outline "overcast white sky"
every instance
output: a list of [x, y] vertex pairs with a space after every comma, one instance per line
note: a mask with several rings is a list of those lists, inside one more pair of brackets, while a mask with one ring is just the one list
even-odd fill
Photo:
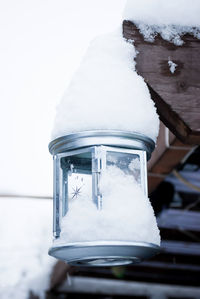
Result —
[[1, 144], [0, 167], [0, 194], [52, 195], [52, 158], [48, 151], [48, 144], [50, 139], [56, 105], [60, 99], [87, 48], [90, 41], [96, 36], [113, 30], [122, 23], [122, 13], [126, 0], [36, 0], [22, 1], [9, 0], [1, 1], [0, 8], [0, 97], [1, 103], [0, 116]]

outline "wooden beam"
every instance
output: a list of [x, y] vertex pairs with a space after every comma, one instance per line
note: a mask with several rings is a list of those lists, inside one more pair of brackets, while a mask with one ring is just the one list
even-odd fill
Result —
[[73, 267], [72, 267], [66, 263], [62, 261], [57, 261], [52, 270], [50, 278], [50, 284], [49, 289], [52, 290], [57, 289], [65, 280], [67, 276], [67, 274], [72, 272]]
[[110, 269], [108, 268], [96, 268], [98, 269], [90, 268], [81, 268], [79, 272], [75, 276], [90, 277], [95, 277], [99, 279], [103, 278], [110, 279], [119, 279], [118, 272], [119, 274], [121, 270], [120, 278], [127, 281], [139, 281], [155, 283], [173, 284], [199, 286], [199, 281], [198, 277], [200, 274], [200, 265], [194, 265], [174, 263], [169, 263], [162, 261], [150, 261], [152, 263], [144, 262], [130, 266]]
[[150, 261], [144, 261], [140, 264], [137, 264], [137, 267], [145, 267], [158, 268], [162, 269], [179, 270], [190, 271], [199, 272], [200, 274], [200, 265], [193, 265], [185, 264], [169, 263], [157, 261], [153, 261], [149, 260]]
[[181, 161], [193, 148], [191, 145], [185, 145], [172, 134], [165, 126], [161, 121], [160, 127], [159, 134], [157, 141], [157, 145], [155, 151], [154, 151], [150, 160], [148, 163], [148, 188], [150, 194], [165, 178]]
[[196, 231], [184, 230], [177, 228], [172, 229], [159, 227], [160, 231], [161, 239], [164, 240], [178, 241], [185, 242], [199, 242], [200, 240], [200, 231]]
[[153, 283], [135, 282], [126, 281], [111, 279], [103, 279], [87, 277], [71, 277], [72, 282], [70, 286], [66, 281], [59, 289], [60, 292], [75, 293], [79, 293], [83, 294], [84, 293], [113, 295], [146, 296], [149, 298], [157, 298], [168, 298], [172, 296], [176, 295], [176, 297], [187, 298], [187, 297], [199, 299], [200, 295], [200, 289], [196, 287], [192, 287], [165, 285]]
[[200, 243], [190, 242], [172, 241], [167, 240], [163, 240], [161, 243], [161, 247], [164, 251], [164, 253], [168, 254], [183, 255], [196, 256], [200, 257]]
[[[153, 43], [145, 41], [143, 36], [132, 22], [128, 21], [123, 21], [123, 34], [126, 39], [133, 40], [138, 54], [136, 58], [136, 67], [138, 72], [145, 80], [148, 85], [152, 98], [155, 102], [160, 118], [163, 122], [182, 142], [195, 145], [200, 143], [200, 58], [200, 40], [191, 36], [188, 34], [183, 37], [184, 43], [182, 46], [176, 46], [172, 43], [163, 40], [161, 36], [158, 34]], [[169, 59], [176, 63], [177, 67], [174, 74], [171, 73], [168, 64]]]
[[193, 137], [192, 131], [189, 127], [179, 116], [176, 112], [172, 110], [171, 106], [163, 100], [159, 94], [152, 88], [150, 84], [146, 83], [149, 89], [151, 97], [155, 103], [160, 119], [174, 134], [176, 136], [183, 142], [185, 142], [189, 144], [198, 144], [198, 138], [199, 132], [197, 135], [197, 141], [196, 138], [196, 132]]
[[200, 265], [200, 256], [187, 255], [181, 254], [169, 253], [163, 252], [156, 256], [151, 259], [151, 261], [156, 261], [165, 262], [171, 264], [181, 264], [196, 265]]
[[200, 213], [198, 212], [184, 210], [176, 209], [168, 209], [163, 212], [162, 213], [157, 219], [158, 226], [161, 228], [173, 229], [177, 229], [179, 228], [183, 230], [194, 231], [200, 232]]

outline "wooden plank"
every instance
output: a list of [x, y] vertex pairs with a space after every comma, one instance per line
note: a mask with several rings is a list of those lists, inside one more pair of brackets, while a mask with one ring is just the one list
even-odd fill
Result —
[[148, 188], [150, 194], [180, 162], [192, 149], [192, 145], [187, 145], [178, 140], [167, 128], [161, 121], [159, 133], [157, 141], [157, 145], [148, 164]]
[[200, 265], [200, 256], [193, 256], [181, 254], [169, 253], [163, 252], [156, 256], [151, 259], [151, 261], [160, 261], [172, 264], [181, 264], [196, 265]]
[[51, 273], [50, 280], [50, 284], [49, 289], [52, 290], [56, 289], [58, 286], [62, 284], [65, 280], [67, 276], [67, 274], [72, 272], [73, 267], [72, 267], [66, 263], [62, 261], [57, 261], [57, 262], [54, 266]]
[[151, 174], [152, 173], [148, 174], [148, 188], [149, 194], [151, 194], [163, 180], [164, 178], [165, 177], [159, 176], [160, 177], [156, 176], [152, 176]]
[[169, 174], [180, 162], [185, 156], [188, 152], [188, 149], [178, 150], [172, 148], [168, 148], [165, 153], [156, 164], [156, 165], [152, 167], [151, 172], [151, 173], [164, 174]]
[[195, 287], [191, 287], [166, 285], [154, 283], [134, 282], [126, 281], [111, 279], [105, 279], [86, 277], [71, 277], [72, 283], [70, 285], [65, 282], [59, 290], [60, 292], [75, 293], [88, 293], [88, 291], [93, 294], [119, 295], [140, 296], [146, 296], [150, 298], [156, 298], [153, 296], [157, 295], [157, 298], [165, 298], [176, 295], [178, 297], [182, 296], [182, 298], [190, 297], [199, 299], [200, 295], [200, 288]]
[[170, 105], [164, 101], [158, 93], [152, 88], [150, 84], [147, 84], [148, 87], [151, 95], [151, 97], [154, 101], [156, 105], [158, 114], [159, 114], [160, 118], [165, 125], [170, 129], [170, 131], [174, 133], [174, 135], [178, 137], [183, 143], [192, 144], [200, 144], [199, 137], [200, 139], [200, 133], [195, 131], [192, 131], [188, 125], [179, 117], [178, 113], [173, 110], [172, 109]]
[[[53, 292], [47, 292], [46, 295], [45, 299], [82, 299], [80, 298], [87, 299], [95, 299], [93, 298], [100, 299], [121, 299], [130, 298], [130, 296], [128, 295], [115, 295], [109, 296], [102, 294], [89, 293], [90, 290], [88, 288], [88, 292], [83, 292], [85, 293], [79, 292], [71, 292], [69, 291], [65, 292], [61, 291]], [[145, 296], [136, 296], [132, 295], [131, 298], [132, 299], [150, 299], [149, 297]], [[154, 299], [161, 299], [159, 298], [151, 298]], [[174, 299], [174, 298], [168, 298], [170, 299]], [[192, 299], [190, 298], [185, 298], [188, 299]], [[175, 299], [178, 299], [176, 297]], [[179, 299], [181, 299], [180, 297]]]
[[183, 230], [186, 230], [196, 232], [194, 231], [200, 232], [200, 213], [198, 212], [184, 210], [176, 209], [168, 209], [163, 212], [162, 213], [157, 219], [158, 226], [161, 228], [175, 229], [179, 228]]
[[200, 274], [200, 265], [194, 265], [184, 264], [170, 263], [155, 261], [148, 260], [150, 261], [144, 261], [140, 264], [137, 265], [137, 267], [147, 267], [163, 269], [178, 270], [191, 271], [195, 272], [199, 272]]
[[[172, 145], [169, 146], [165, 145], [165, 148], [160, 157], [160, 153], [158, 156], [158, 160], [154, 159], [154, 165], [152, 162], [151, 166], [151, 169], [149, 169], [148, 174], [148, 189], [150, 194], [166, 177], [181, 161], [190, 151], [193, 148], [181, 146], [183, 144], [176, 139], [170, 144]], [[160, 145], [158, 140], [157, 151], [159, 151]]]
[[164, 251], [165, 253], [170, 254], [182, 255], [197, 256], [199, 257], [200, 255], [200, 243], [189, 242], [171, 241], [167, 240], [163, 240], [161, 243], [161, 247]]
[[[170, 174], [171, 175], [167, 177], [166, 181], [171, 183], [174, 185], [177, 192], [183, 192], [188, 194], [188, 196], [190, 196], [189, 194], [199, 194], [200, 186], [200, 171], [191, 171], [183, 170], [178, 172], [184, 180], [182, 181], [181, 179], [177, 178], [175, 174], [174, 173]], [[193, 187], [193, 188], [188, 185], [187, 186], [187, 182], [191, 183]]]
[[[148, 162], [148, 170], [153, 169], [151, 168], [155, 165], [165, 152], [167, 148], [167, 146], [172, 144], [176, 139], [176, 138], [166, 127], [162, 122], [160, 122], [159, 131], [159, 133], [157, 139], [156, 146], [151, 156], [151, 158]], [[169, 144], [166, 144], [166, 140], [167, 142]]]
[[160, 231], [161, 239], [164, 240], [169, 240], [187, 242], [199, 242], [200, 240], [200, 231], [193, 231], [187, 230], [187, 231], [179, 229], [175, 229], [163, 228], [159, 227]]
[[[192, 144], [200, 144], [200, 58], [200, 40], [197, 39], [187, 34], [183, 38], [185, 43], [181, 46], [176, 46], [173, 44], [164, 40], [158, 35], [153, 43], [145, 41], [134, 24], [128, 21], [123, 21], [123, 34], [125, 38], [133, 40], [137, 50], [139, 53], [136, 59], [136, 65], [138, 73], [143, 76], [149, 87], [152, 98], [156, 104], [160, 118], [169, 129], [181, 140], [185, 143]], [[168, 64], [169, 59], [176, 63], [177, 67], [174, 74], [171, 73]]]
[[138, 264], [132, 266], [117, 268], [112, 268], [111, 270], [108, 268], [98, 268], [94, 270], [93, 268], [81, 268], [79, 272], [75, 275], [78, 276], [95, 277], [99, 279], [104, 278], [108, 279], [113, 278], [117, 279], [122, 278], [127, 281], [141, 281], [145, 282], [170, 284], [189, 285], [199, 285], [199, 281], [198, 277], [200, 274], [199, 265], [177, 264], [154, 261], [149, 264], [146, 262]]

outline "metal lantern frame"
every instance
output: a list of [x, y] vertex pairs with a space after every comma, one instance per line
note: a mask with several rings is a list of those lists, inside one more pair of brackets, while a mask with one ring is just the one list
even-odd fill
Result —
[[[61, 229], [60, 227], [62, 217], [64, 217], [68, 210], [67, 192], [66, 181], [67, 166], [61, 167], [61, 159], [87, 153], [91, 153], [91, 168], [89, 172], [92, 176], [92, 198], [99, 210], [102, 208], [102, 200], [98, 185], [101, 172], [106, 169], [106, 153], [111, 152], [115, 153], [135, 155], [139, 156], [141, 185], [145, 195], [147, 196], [147, 171], [146, 162], [150, 157], [155, 145], [151, 139], [141, 134], [120, 131], [102, 130], [96, 130], [70, 134], [53, 140], [49, 145], [50, 152], [53, 156], [54, 164], [54, 185], [53, 208], [53, 233], [55, 239], [59, 238]], [[154, 255], [159, 252], [159, 246], [150, 243], [142, 242], [106, 241], [99, 241], [77, 242], [61, 245], [55, 245], [49, 250], [49, 254], [59, 259], [64, 260], [73, 265], [102, 266], [114, 266], [131, 264], [139, 262]]]

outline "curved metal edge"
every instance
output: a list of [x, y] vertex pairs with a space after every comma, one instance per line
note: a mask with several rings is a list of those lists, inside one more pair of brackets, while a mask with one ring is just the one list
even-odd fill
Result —
[[105, 246], [142, 246], [149, 247], [157, 249], [160, 249], [160, 246], [156, 244], [147, 242], [131, 241], [119, 241], [121, 240], [109, 241], [102, 240], [100, 241], [92, 241], [78, 242], [68, 243], [66, 244], [62, 243], [53, 245], [51, 248], [68, 247], [80, 247]]
[[[130, 261], [128, 264], [140, 263], [144, 259], [149, 258], [156, 255], [161, 252], [160, 246], [152, 243], [142, 242], [134, 242], [112, 241], [95, 241], [93, 242], [81, 242], [65, 244], [55, 245], [49, 249], [49, 255], [59, 259], [63, 260], [72, 265], [85, 266], [83, 265], [92, 266], [113, 266], [127, 264], [127, 260]], [[97, 259], [108, 259], [108, 262], [92, 264], [90, 261]], [[136, 256], [128, 254], [127, 255], [128, 251], [131, 251], [135, 249], [141, 251], [141, 254]], [[58, 254], [60, 250], [67, 250], [65, 256]], [[109, 259], [114, 259], [114, 262], [109, 262]], [[112, 256], [115, 251], [116, 255]], [[125, 255], [122, 254], [123, 251]], [[103, 254], [96, 254], [101, 253]]]
[[128, 148], [130, 149], [145, 150], [147, 153], [147, 159], [149, 160], [153, 151], [155, 147], [155, 144], [153, 140], [146, 136], [135, 132], [131, 132], [114, 130], [95, 130], [91, 131], [85, 131], [71, 134], [57, 138], [49, 143], [49, 150], [52, 155], [54, 155], [72, 150], [91, 146], [100, 145]]

